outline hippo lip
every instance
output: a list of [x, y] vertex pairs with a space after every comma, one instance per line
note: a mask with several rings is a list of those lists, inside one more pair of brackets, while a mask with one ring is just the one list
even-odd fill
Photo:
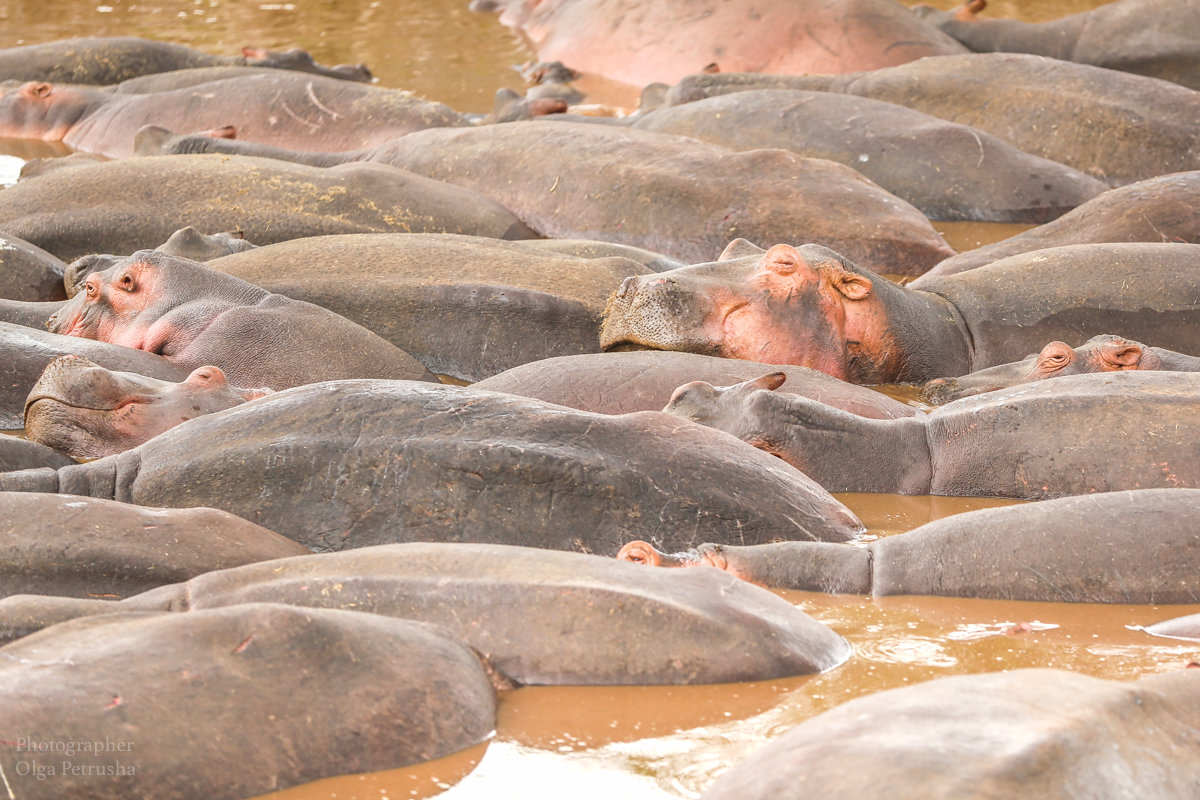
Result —
[[144, 394], [135, 394], [122, 397], [119, 402], [111, 403], [96, 402], [92, 403], [75, 401], [50, 391], [43, 391], [30, 394], [25, 403], [24, 414], [27, 418], [30, 408], [39, 401], [47, 401], [71, 408], [96, 411], [116, 411], [133, 404], [153, 402], [153, 396]]

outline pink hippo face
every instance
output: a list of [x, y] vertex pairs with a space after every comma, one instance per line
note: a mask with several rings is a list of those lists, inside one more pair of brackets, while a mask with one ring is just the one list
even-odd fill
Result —
[[859, 383], [881, 382], [873, 378], [886, 372], [898, 355], [887, 328], [887, 311], [873, 290], [873, 279], [828, 248], [816, 245], [793, 246], [780, 244], [760, 255], [696, 265], [627, 279], [609, 301], [600, 340], [603, 348], [634, 347], [683, 351], [772, 363], [787, 363], [815, 368], [835, 377]]
[[58, 85], [45, 82], [28, 82], [18, 86], [0, 89], [0, 136], [11, 138], [34, 139], [49, 141], [62, 141], [81, 118], [113, 95], [100, 90], [68, 85]]

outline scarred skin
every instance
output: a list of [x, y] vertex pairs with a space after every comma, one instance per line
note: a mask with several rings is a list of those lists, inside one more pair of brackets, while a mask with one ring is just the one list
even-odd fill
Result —
[[98, 340], [156, 353], [188, 369], [217, 365], [235, 385], [277, 389], [322, 380], [353, 377], [379, 377], [434, 380], [433, 376], [411, 356], [361, 327], [325, 309], [267, 291], [193, 261], [145, 249], [85, 278], [83, 288], [46, 322], [49, 332]]
[[1005, 497], [1038, 499], [1140, 488], [1200, 488], [1200, 404], [1200, 376], [1193, 373], [1136, 371], [1070, 376], [967, 398], [910, 419], [868, 420], [802, 397], [773, 392], [785, 377], [781, 372], [721, 389], [699, 381], [679, 387], [664, 411], [723, 430], [792, 464], [829, 491]]
[[[1117, 244], [1071, 245], [1019, 256], [962, 274], [923, 281], [919, 288], [900, 287], [824, 247], [777, 245], [766, 252], [627, 279], [609, 301], [600, 338], [604, 349], [631, 346], [685, 351], [771, 363], [806, 365], [847, 381], [864, 384], [922, 382], [1018, 360], [1051, 340], [1080, 340], [1112, 330], [1180, 352], [1200, 352], [1200, 249], [1188, 244]], [[1086, 304], [1081, 306], [1081, 287], [1086, 287]]]
[[229, 408], [268, 394], [267, 389], [244, 389], [229, 385], [223, 372], [217, 367], [205, 366], [193, 370], [182, 382], [176, 383], [150, 378], [135, 373], [111, 371], [77, 355], [61, 356], [49, 364], [27, 398], [24, 413], [25, 432], [29, 439], [46, 445], [77, 459], [99, 458], [132, 448], [172, 427], [195, 417]]
[[1049, 342], [1041, 351], [1020, 361], [988, 368], [955, 378], [940, 378], [926, 382], [922, 388], [922, 397], [926, 402], [938, 405], [962, 398], [1015, 385], [1067, 375], [1128, 370], [1145, 370], [1200, 371], [1200, 357], [1193, 356], [1150, 346], [1110, 334], [1103, 334], [1092, 338], [1076, 349], [1061, 341]]

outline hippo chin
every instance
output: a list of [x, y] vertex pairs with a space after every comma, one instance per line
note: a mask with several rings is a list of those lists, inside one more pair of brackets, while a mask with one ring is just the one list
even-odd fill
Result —
[[51, 361], [31, 391], [25, 405], [25, 428], [27, 437], [78, 459], [94, 459], [121, 452], [136, 446], [172, 427], [195, 417], [229, 408], [270, 393], [270, 389], [247, 389], [230, 386], [221, 370], [213, 365], [194, 369], [180, 384], [131, 373], [109, 370], [79, 356], [65, 355]]

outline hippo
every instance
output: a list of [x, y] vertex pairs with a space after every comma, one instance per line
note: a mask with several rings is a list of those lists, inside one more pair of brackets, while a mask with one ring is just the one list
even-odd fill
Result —
[[[166, 240], [184, 222], [205, 230], [240, 230], [248, 240], [260, 245], [315, 235], [375, 232], [445, 232], [515, 239], [537, 236], [509, 211], [479, 193], [380, 164], [351, 164], [326, 170], [271, 160], [202, 156], [121, 159], [47, 173], [0, 191], [0, 229], [22, 238], [69, 262], [94, 252], [127, 255]], [[190, 190], [165, 192], [154, 187], [185, 185]]]
[[1046, 223], [1110, 188], [1105, 183], [1062, 164], [1029, 154], [986, 132], [947, 121], [892, 103], [842, 93], [767, 89], [733, 93], [660, 108], [634, 118], [635, 128], [685, 135], [737, 150], [778, 147], [806, 156], [829, 159], [849, 166], [913, 205], [932, 220]]
[[522, 244], [530, 248], [567, 254], [587, 258], [598, 258], [621, 257], [636, 261], [650, 271], [657, 272], [684, 266], [684, 262], [644, 248], [591, 239], [560, 239], [531, 239], [521, 240]]
[[[58, 607], [75, 614], [175, 612], [173, 616], [252, 603], [276, 603], [320, 609], [346, 609], [414, 620], [439, 626], [465, 639], [501, 678], [519, 685], [684, 685], [764, 680], [820, 672], [841, 665], [851, 653], [844, 639], [788, 602], [759, 587], [713, 570], [650, 571], [635, 565], [593, 555], [499, 545], [417, 542], [287, 558], [215, 571], [116, 602], [72, 602], [63, 598], [44, 597], [43, 608]], [[10, 613], [32, 607], [38, 598], [17, 595], [0, 601], [0, 631], [21, 618]]]
[[203, 366], [194, 370], [181, 382], [164, 381], [129, 372], [111, 371], [77, 355], [63, 355], [51, 362], [32, 389], [25, 403], [24, 428], [28, 438], [77, 459], [95, 459], [125, 451], [172, 427], [195, 417], [226, 409], [270, 393], [270, 389], [247, 389], [229, 385], [222, 370], [213, 366]]
[[[23, 428], [26, 399], [47, 365], [60, 356], [72, 354], [84, 357], [111, 370], [130, 372], [164, 381], [181, 382], [190, 372], [156, 354], [108, 343], [49, 333], [45, 330], [0, 321], [0, 430], [15, 430]], [[54, 304], [54, 308], [39, 315], [42, 323], [62, 304]]]
[[707, 544], [683, 553], [666, 554], [641, 541], [628, 542], [618, 553], [617, 559], [657, 566], [712, 566], [767, 588], [875, 595], [926, 595], [1026, 601], [1137, 604], [1195, 603], [1199, 590], [1200, 534], [1193, 523], [1200, 508], [1200, 489], [1166, 488], [1099, 493], [961, 513], [923, 525], [908, 532], [871, 541], [865, 548], [818, 542], [779, 542], [745, 547]]
[[716, 61], [722, 70], [776, 73], [844, 72], [889, 66], [924, 57], [965, 52], [967, 48], [890, 0], [850, 0], [833, 4], [816, 0], [775, 0], [765, 3], [672, 0], [647, 6], [632, 0], [610, 0], [600, 3], [565, 0], [498, 0], [489, 7], [500, 12], [500, 22], [521, 31], [542, 61], [563, 60], [579, 70], [639, 86], [655, 81], [675, 81]]
[[938, 405], [981, 393], [1066, 375], [1127, 370], [1162, 370], [1200, 372], [1200, 357], [1154, 347], [1110, 334], [1101, 334], [1090, 339], [1076, 349], [1061, 341], [1049, 342], [1042, 350], [1019, 361], [992, 367], [955, 378], [940, 378], [926, 382], [921, 389], [922, 398], [925, 402]]
[[586, 354], [545, 359], [518, 366], [473, 384], [473, 388], [504, 392], [538, 399], [586, 411], [613, 414], [661, 410], [678, 386], [692, 380], [704, 380], [711, 383], [726, 384], [752, 379], [772, 370], [786, 369], [790, 378], [783, 391], [799, 394], [861, 416], [880, 419], [890, 419], [914, 416], [918, 408], [893, 399], [883, 393], [833, 378], [819, 371], [801, 367], [770, 365], [749, 361], [673, 351], [640, 350], [635, 351]]
[[0, 80], [43, 81], [98, 85], [111, 85], [142, 75], [187, 68], [214, 66], [244, 66], [296, 70], [322, 76], [360, 82], [370, 82], [373, 76], [364, 64], [327, 67], [319, 64], [304, 50], [273, 51], [255, 47], [244, 47], [241, 56], [215, 56], [181, 45], [135, 37], [87, 37], [0, 49]]
[[0, 433], [0, 472], [45, 468], [55, 469], [73, 464], [74, 460], [44, 445], [14, 436]]
[[[296, 608], [279, 604], [249, 603], [186, 614], [112, 614], [65, 622], [0, 648], [0, 762], [11, 792], [26, 800], [87, 796], [99, 800], [126, 800], [171, 797], [183, 800], [237, 800], [335, 775], [396, 768], [445, 756], [485, 740], [495, 728], [496, 690], [484, 664], [460, 638], [424, 623], [350, 611]], [[72, 752], [37, 752], [46, 743], [74, 743]], [[55, 768], [50, 774], [30, 769], [31, 760]], [[329, 703], [330, 687], [338, 687], [339, 702]]]
[[419, 360], [432, 373], [471, 383], [521, 364], [550, 357], [600, 351], [597, 336], [606, 299], [627, 276], [648, 273], [640, 264], [623, 257], [586, 258], [526, 247], [525, 243], [447, 234], [358, 234], [304, 238], [275, 244], [207, 262], [208, 266], [273, 292], [320, 305], [368, 329]]
[[65, 299], [62, 282], [62, 277], [67, 265], [60, 259], [39, 247], [14, 236], [0, 233], [0, 297], [12, 300], [34, 302], [47, 302]]
[[192, 132], [233, 126], [238, 137], [309, 151], [346, 150], [369, 147], [426, 127], [453, 127], [467, 124], [465, 116], [442, 104], [420, 99], [406, 92], [282, 70], [273, 70], [173, 90], [144, 94], [118, 93], [103, 89], [35, 81], [0, 90], [0, 137], [61, 140], [74, 150], [118, 159], [133, 154], [136, 132], [150, 124]]
[[1143, 488], [1200, 488], [1200, 447], [1198, 443], [1200, 374], [1179, 372], [1137, 371], [1076, 375], [965, 398], [913, 418], [872, 421], [797, 395], [781, 395], [771, 391], [787, 377], [778, 372], [722, 389], [699, 381], [679, 387], [665, 409], [668, 413], [723, 430], [782, 458], [831, 492], [872, 492], [1046, 499], [1069, 495]]
[[988, 19], [977, 16], [988, 6], [986, 0], [970, 0], [949, 11], [941, 11], [926, 5], [915, 6], [913, 10], [920, 18], [945, 32], [975, 52], [1011, 52], [1030, 53], [1160, 78], [1200, 90], [1200, 21], [1190, 0], [1119, 0], [1053, 20], [1033, 23], [1012, 19]]
[[[319, 306], [275, 294], [191, 260], [144, 249], [100, 271], [86, 274], [82, 290], [66, 303], [45, 323], [49, 332], [97, 340], [155, 353], [189, 370], [216, 365], [235, 386], [277, 389], [324, 380], [352, 377], [437, 380], [413, 357], [362, 327]], [[220, 382], [215, 373], [201, 382]]]
[[1185, 353], [1200, 351], [1200, 246], [1168, 243], [1117, 243], [1063, 246], [1015, 256], [960, 274], [923, 281], [919, 287], [900, 287], [824, 247], [776, 245], [760, 256], [750, 255], [627, 279], [609, 302], [600, 336], [602, 348], [649, 347], [812, 367], [842, 379], [865, 384], [917, 382], [958, 375], [1017, 360], [1051, 340], [1077, 341], [1111, 331]]
[[1137, 182], [1105, 192], [1055, 220], [997, 242], [949, 257], [909, 284], [920, 287], [923, 281], [960, 273], [1013, 255], [1067, 245], [1100, 242], [1169, 242], [1200, 243], [1200, 170], [1170, 174]]
[[0, 496], [0, 597], [24, 593], [39, 593], [78, 598], [117, 600], [163, 585], [184, 581], [206, 572], [261, 561], [303, 555], [310, 552], [300, 544], [225, 512], [210, 508], [162, 509], [67, 495], [5, 492]]
[[321, 551], [407, 541], [489, 542], [614, 555], [626, 539], [645, 538], [666, 549], [683, 549], [710, 540], [752, 544], [783, 539], [854, 540], [864, 531], [861, 523], [848, 509], [794, 468], [726, 434], [657, 412], [612, 416], [588, 413], [511, 395], [415, 381], [346, 380], [297, 387], [179, 425], [126, 452], [75, 466], [0, 474], [0, 490], [72, 493], [161, 507], [209, 506], [222, 509]]
[[1159, 636], [1200, 641], [1200, 614], [1193, 614], [1162, 621], [1143, 628], [1148, 634]]
[[223, 231], [212, 234], [203, 234], [193, 226], [187, 226], [176, 231], [162, 244], [158, 245], [154, 249], [167, 254], [187, 258], [195, 261], [206, 262], [223, 256], [254, 249], [257, 245], [246, 240], [242, 231]]
[[[751, 240], [815, 242], [842, 249], [847, 255], [889, 273], [917, 275], [954, 253], [921, 213], [848, 167], [775, 149], [759, 149], [740, 153], [683, 136], [574, 121], [526, 121], [497, 125], [417, 131], [366, 151], [315, 154], [208, 136], [176, 136], [141, 153], [241, 153], [325, 166], [359, 160], [387, 164], [487, 194], [544, 237], [600, 239], [648, 249], [689, 263], [714, 258], [731, 238], [744, 237]], [[832, 206], [842, 210], [837, 216], [825, 213]]]
[[790, 800], [815, 797], [873, 800], [1020, 797], [1041, 800], [1121, 800], [1132, 797], [1167, 800], [1193, 796], [1200, 777], [1200, 748], [1194, 734], [1200, 722], [1200, 672], [1185, 669], [1128, 682], [1101, 679], [1062, 669], [1018, 669], [1005, 672], [945, 677], [854, 699], [804, 722], [768, 743], [734, 766], [700, 795], [701, 800]]
[[845, 75], [765, 76], [754, 74], [691, 75], [667, 92], [667, 102], [679, 103], [726, 92], [768, 88], [843, 92], [907, 106], [933, 116], [986, 131], [1029, 153], [1064, 164], [1115, 186], [1174, 172], [1200, 169], [1200, 131], [1194, 122], [1200, 114], [1200, 95], [1187, 87], [1154, 78], [1034, 55], [1006, 53], [975, 53], [919, 60], [899, 66]]

